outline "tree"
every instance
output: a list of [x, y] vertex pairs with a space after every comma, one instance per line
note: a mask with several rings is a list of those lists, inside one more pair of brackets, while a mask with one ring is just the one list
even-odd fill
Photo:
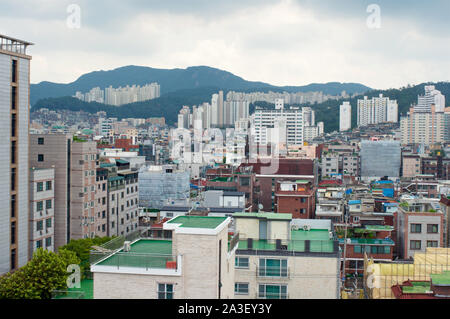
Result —
[[40, 248], [34, 254], [32, 259], [23, 267], [14, 273], [9, 273], [0, 279], [0, 298], [13, 299], [50, 299], [52, 291], [66, 288], [66, 282], [69, 275], [67, 272], [67, 266], [70, 264], [79, 264], [80, 261], [73, 252], [65, 251], [59, 254]]

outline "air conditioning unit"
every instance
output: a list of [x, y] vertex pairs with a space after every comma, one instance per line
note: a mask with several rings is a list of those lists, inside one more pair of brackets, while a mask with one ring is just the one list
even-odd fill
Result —
[[131, 249], [131, 242], [129, 241], [125, 241], [124, 243], [124, 247], [123, 251], [125, 252], [129, 252]]
[[309, 225], [304, 225], [303, 228], [304, 231], [311, 231], [311, 226]]
[[329, 232], [329, 239], [333, 239], [333, 236], [334, 238], [333, 232]]
[[294, 231], [298, 231], [299, 230], [299, 226], [297, 225], [292, 225], [291, 230]]

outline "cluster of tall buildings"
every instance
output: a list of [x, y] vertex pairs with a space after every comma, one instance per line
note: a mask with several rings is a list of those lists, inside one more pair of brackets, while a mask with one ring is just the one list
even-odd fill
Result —
[[274, 103], [275, 100], [279, 99], [283, 99], [286, 104], [310, 104], [321, 103], [332, 99], [349, 98], [350, 96], [344, 91], [339, 95], [335, 96], [331, 95], [327, 95], [322, 92], [297, 92], [293, 93], [287, 92], [274, 92], [270, 91], [266, 93], [262, 92], [253, 92], [247, 93], [230, 91], [226, 96], [227, 100], [245, 100], [251, 103], [260, 102]]
[[234, 99], [231, 95], [225, 102], [223, 90], [212, 96], [211, 103], [205, 103], [198, 106], [194, 106], [192, 112], [188, 106], [184, 106], [181, 110], [178, 117], [178, 128], [188, 128], [201, 125], [202, 129], [217, 128], [222, 128], [233, 127], [237, 121], [248, 118], [249, 116], [249, 108], [250, 104], [249, 101], [240, 98]]
[[411, 144], [415, 143], [428, 145], [448, 141], [450, 140], [450, 108], [445, 108], [445, 96], [442, 95], [440, 91], [436, 90], [434, 86], [425, 86], [425, 95], [418, 97], [418, 103], [412, 106], [406, 116], [401, 118], [401, 122], [402, 144]]
[[398, 123], [398, 104], [396, 100], [391, 100], [387, 97], [383, 97], [381, 93], [378, 97], [374, 97], [370, 100], [368, 97], [364, 97], [364, 99], [359, 99], [357, 107], [358, 111], [358, 115], [357, 120], [358, 127], [374, 124], [384, 123], [388, 122], [393, 123]]
[[324, 127], [323, 122], [315, 123], [315, 112], [309, 107], [291, 107], [288, 109], [284, 107], [284, 100], [278, 99], [275, 104], [275, 109], [266, 109], [257, 107], [254, 114], [250, 117], [251, 129], [251, 134], [255, 143], [264, 145], [271, 144], [278, 144], [284, 148], [293, 145], [302, 145], [306, 142], [311, 141], [324, 133]]
[[160, 97], [160, 85], [157, 83], [153, 83], [142, 86], [137, 85], [115, 88], [111, 86], [104, 89], [103, 91], [100, 87], [96, 87], [84, 94], [78, 91], [74, 97], [86, 102], [95, 102], [110, 105], [119, 106], [132, 103], [150, 100]]

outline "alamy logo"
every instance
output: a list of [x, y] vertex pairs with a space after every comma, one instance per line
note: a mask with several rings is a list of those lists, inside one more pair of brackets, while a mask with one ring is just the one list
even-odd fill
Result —
[[67, 281], [67, 286], [69, 289], [72, 288], [77, 288], [77, 289], [81, 288], [81, 283], [80, 285], [81, 279], [81, 273], [79, 265], [73, 264], [72, 264], [67, 267], [67, 272], [72, 274], [68, 276]]
[[79, 5], [75, 4], [72, 4], [67, 7], [67, 12], [69, 15], [67, 18], [66, 23], [68, 28], [71, 29], [80, 29], [81, 27], [81, 9]]
[[367, 27], [370, 29], [380, 29], [381, 27], [381, 9], [379, 5], [375, 4], [372, 4], [367, 7], [367, 13], [371, 13], [367, 19]]

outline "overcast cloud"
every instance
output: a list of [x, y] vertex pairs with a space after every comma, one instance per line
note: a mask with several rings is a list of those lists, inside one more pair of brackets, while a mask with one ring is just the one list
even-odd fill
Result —
[[[96, 70], [107, 70], [126, 65], [140, 65], [161, 68], [183, 68], [196, 65], [207, 65], [229, 71], [248, 80], [267, 82], [276, 85], [301, 85], [334, 81], [362, 83], [371, 87], [384, 89], [429, 81], [449, 81], [450, 59], [450, 22], [448, 18], [450, 1], [422, 1], [294, 0], [177, 0], [155, 1], [133, 0], [129, 1], [99, 0], [0, 0], [0, 33], [36, 43], [28, 52], [33, 56], [32, 69], [32, 81], [71, 82], [83, 74]], [[70, 29], [67, 25], [67, 6], [74, 3], [81, 7], [81, 29]], [[381, 29], [372, 29], [367, 26], [367, 6], [377, 3], [381, 9]]]

